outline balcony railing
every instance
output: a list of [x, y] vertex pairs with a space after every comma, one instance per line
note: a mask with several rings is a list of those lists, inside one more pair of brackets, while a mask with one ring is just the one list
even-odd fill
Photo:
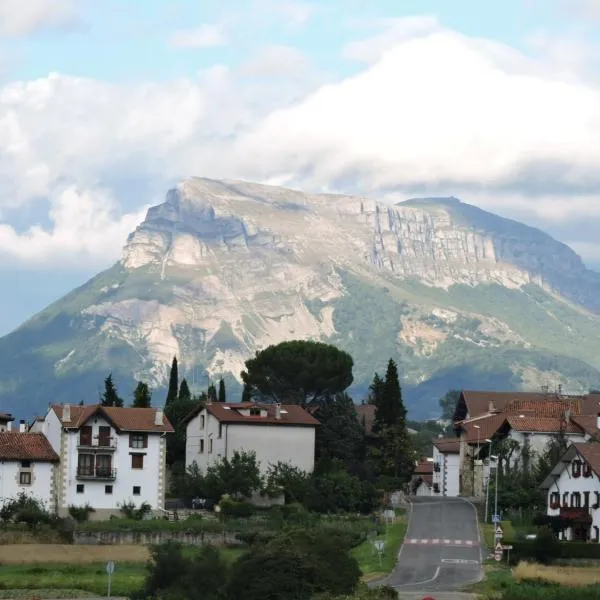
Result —
[[78, 467], [77, 472], [77, 479], [100, 480], [114, 480], [116, 477], [116, 469], [111, 468], [99, 467]]
[[112, 452], [116, 450], [116, 438], [79, 438], [77, 448], [81, 450], [99, 450]]

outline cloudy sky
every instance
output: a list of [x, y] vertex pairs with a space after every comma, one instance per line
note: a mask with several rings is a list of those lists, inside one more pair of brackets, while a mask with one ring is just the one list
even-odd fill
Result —
[[126, 237], [151, 205], [161, 201], [167, 188], [186, 175], [241, 178], [315, 190], [345, 191], [382, 196], [449, 195], [540, 227], [574, 247], [592, 267], [600, 263], [600, 0], [507, 0], [483, 3], [479, 0], [107, 0], [0, 0], [0, 334], [10, 330], [36, 311], [117, 260]]

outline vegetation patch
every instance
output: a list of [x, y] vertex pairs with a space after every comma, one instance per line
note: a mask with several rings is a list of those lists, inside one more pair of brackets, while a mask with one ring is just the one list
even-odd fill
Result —
[[570, 587], [582, 587], [591, 585], [600, 584], [600, 566], [581, 567], [565, 566], [549, 566], [525, 562], [521, 562], [514, 570], [514, 577], [516, 581], [538, 581]]

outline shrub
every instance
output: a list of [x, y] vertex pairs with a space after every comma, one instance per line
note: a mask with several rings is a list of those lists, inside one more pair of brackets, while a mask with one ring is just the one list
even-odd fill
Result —
[[551, 529], [547, 527], [544, 527], [538, 530], [536, 539], [532, 543], [533, 557], [539, 562], [543, 564], [549, 564], [561, 556], [561, 544]]
[[138, 507], [132, 502], [125, 502], [119, 506], [119, 507], [125, 518], [131, 520], [142, 520], [145, 516], [151, 512], [152, 508], [150, 504], [144, 502]]
[[79, 522], [83, 522], [88, 521], [90, 514], [96, 510], [88, 504], [83, 505], [85, 506], [80, 506], [70, 505], [68, 509], [70, 515], [75, 521]]
[[219, 504], [222, 516], [228, 516], [240, 518], [247, 518], [256, 513], [256, 507], [248, 502], [242, 501], [235, 501], [226, 496], [222, 498]]

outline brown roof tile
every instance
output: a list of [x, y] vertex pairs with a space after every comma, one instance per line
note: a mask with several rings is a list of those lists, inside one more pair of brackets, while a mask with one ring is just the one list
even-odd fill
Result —
[[[296, 405], [280, 405], [281, 412], [279, 420], [275, 416], [275, 405], [271, 404], [243, 403], [217, 403], [206, 405], [206, 410], [222, 423], [237, 423], [263, 425], [314, 426], [320, 425], [320, 422], [307, 411], [300, 406]], [[262, 408], [267, 410], [267, 416], [247, 416], [239, 413], [238, 409], [246, 409], [252, 407]]]
[[59, 460], [58, 456], [54, 451], [46, 437], [41, 433], [2, 432], [0, 435], [0, 460], [27, 460], [49, 462], [55, 462]]
[[155, 416], [158, 409], [154, 408], [105, 407], [96, 403], [96, 405], [70, 406], [70, 421], [63, 421], [63, 405], [53, 405], [52, 408], [59, 418], [64, 427], [78, 429], [96, 414], [102, 415], [113, 424], [116, 429], [123, 431], [137, 431], [163, 433], [173, 432], [173, 428], [167, 417], [163, 414], [162, 425], [155, 425]]
[[437, 447], [440, 452], [444, 454], [458, 454], [460, 451], [460, 439], [455, 437], [448, 437], [446, 438], [438, 438], [433, 441], [433, 445]]
[[600, 430], [597, 425], [598, 425], [598, 420], [597, 416], [587, 415], [580, 415], [571, 418], [571, 421], [581, 428], [585, 433], [591, 436], [596, 437], [600, 436]]
[[490, 438], [505, 425], [507, 418], [505, 414], [496, 414], [461, 422], [460, 427], [466, 435], [466, 440], [470, 445], [478, 442], [483, 444], [486, 439]]
[[600, 477], [600, 443], [592, 442], [580, 443], [573, 444], [577, 451], [588, 464], [598, 477]]
[[421, 459], [417, 464], [415, 469], [414, 474], [424, 476], [422, 475], [433, 474], [433, 462]]
[[[525, 415], [521, 416], [513, 415], [507, 417], [507, 421], [513, 430], [525, 432], [550, 433], [559, 433], [564, 425], [564, 419], [560, 418], [545, 417], [541, 417]], [[583, 434], [583, 428], [579, 426], [572, 420], [566, 425], [565, 433], [579, 434]]]

